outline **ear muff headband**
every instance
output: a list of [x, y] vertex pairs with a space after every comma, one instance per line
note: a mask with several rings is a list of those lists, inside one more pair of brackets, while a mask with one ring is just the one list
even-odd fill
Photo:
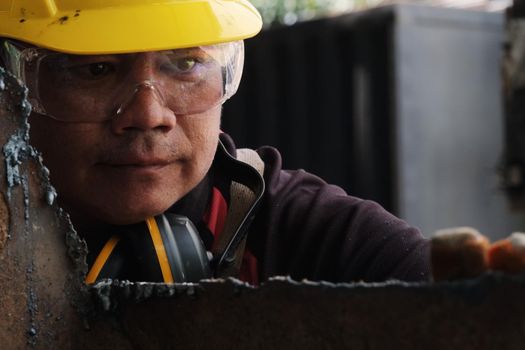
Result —
[[101, 251], [97, 257], [92, 267], [89, 271], [84, 282], [88, 284], [93, 284], [97, 279], [100, 273], [120, 239], [120, 237], [115, 235], [110, 238], [106, 243]]
[[173, 283], [174, 281], [170, 265], [168, 258], [161, 235], [156, 221], [154, 217], [150, 217], [146, 219], [146, 223], [152, 240], [153, 242], [156, 253], [161, 270], [164, 282], [167, 283]]

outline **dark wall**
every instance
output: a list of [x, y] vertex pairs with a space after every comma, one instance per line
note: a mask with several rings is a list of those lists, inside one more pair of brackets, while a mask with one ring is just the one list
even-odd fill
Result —
[[281, 150], [286, 168], [303, 168], [320, 176], [329, 182], [340, 185], [351, 194], [377, 200], [389, 209], [392, 203], [392, 183], [390, 147], [391, 141], [390, 129], [392, 105], [391, 78], [391, 26], [393, 15], [387, 10], [361, 14], [355, 14], [303, 23], [294, 26], [270, 29], [246, 41], [246, 56], [244, 76], [238, 93], [224, 106], [223, 129], [234, 137], [239, 146], [256, 147], [262, 145], [273, 145]]
[[505, 134], [505, 151], [501, 168], [503, 185], [513, 208], [523, 211], [525, 207], [525, 84], [523, 64], [525, 60], [525, 52], [522, 43], [525, 38], [523, 31], [510, 31], [511, 26], [523, 21], [525, 17], [525, 0], [515, 0], [512, 7], [507, 9], [507, 40], [504, 46], [504, 57], [503, 74], [504, 80]]

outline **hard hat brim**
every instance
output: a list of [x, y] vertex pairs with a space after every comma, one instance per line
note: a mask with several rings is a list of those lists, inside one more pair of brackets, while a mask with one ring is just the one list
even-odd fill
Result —
[[6, 12], [0, 12], [0, 36], [19, 40], [56, 51], [77, 54], [101, 54], [138, 52], [199, 46], [245, 39], [256, 35], [262, 27], [262, 20], [256, 9], [245, 0], [226, 1], [203, 1], [182, 1], [145, 5], [105, 8], [101, 10], [88, 9], [82, 10], [58, 11], [51, 17], [35, 17], [13, 16]]

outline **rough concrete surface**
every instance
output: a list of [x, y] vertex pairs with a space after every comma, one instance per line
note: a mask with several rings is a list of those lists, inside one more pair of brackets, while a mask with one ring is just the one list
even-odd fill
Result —
[[205, 281], [200, 284], [171, 285], [106, 281], [88, 289], [82, 283], [86, 269], [85, 258], [86, 248], [73, 229], [66, 214], [54, 203], [55, 193], [37, 152], [29, 145], [27, 117], [29, 111], [24, 90], [0, 68], [0, 144], [2, 148], [0, 199], [0, 320], [0, 349], [246, 349], [499, 349], [522, 349], [525, 343], [525, 277], [491, 274], [475, 279], [452, 283], [426, 284], [407, 284], [396, 282], [377, 284], [356, 284], [300, 283], [277, 277], [257, 289], [234, 280]]

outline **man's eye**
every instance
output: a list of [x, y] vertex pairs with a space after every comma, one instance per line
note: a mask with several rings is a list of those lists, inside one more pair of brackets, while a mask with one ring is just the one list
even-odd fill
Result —
[[193, 58], [181, 58], [176, 60], [173, 63], [177, 71], [181, 73], [187, 73], [191, 71], [198, 64], [197, 59]]
[[88, 65], [87, 69], [89, 70], [89, 74], [94, 77], [98, 77], [106, 75], [113, 72], [114, 71], [114, 67], [108, 63], [102, 63], [93, 63]]
[[183, 81], [193, 82], [201, 80], [207, 73], [210, 68], [213, 59], [202, 50], [198, 49], [179, 49], [175, 50], [160, 52], [157, 56], [157, 63], [161, 72], [170, 76], [175, 79]]
[[116, 71], [116, 67], [112, 63], [106, 62], [95, 62], [91, 63], [79, 65], [75, 65], [69, 68], [70, 74], [72, 79], [91, 80], [95, 80], [102, 79], [111, 75]]

